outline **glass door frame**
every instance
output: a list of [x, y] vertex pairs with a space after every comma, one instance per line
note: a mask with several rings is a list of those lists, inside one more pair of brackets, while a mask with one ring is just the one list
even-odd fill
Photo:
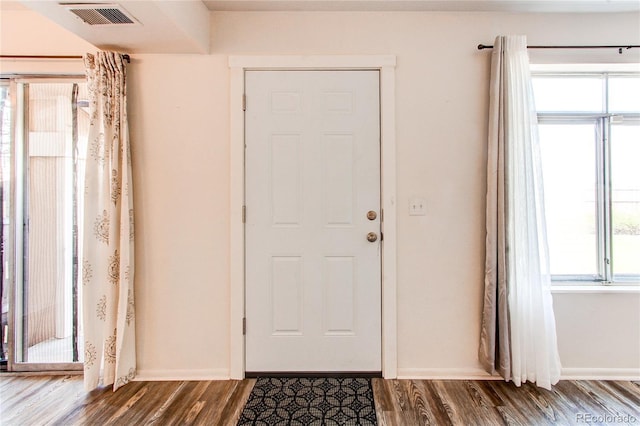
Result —
[[[26, 340], [25, 318], [25, 288], [29, 274], [25, 269], [28, 259], [28, 247], [25, 238], [28, 232], [28, 221], [26, 216], [28, 212], [28, 172], [29, 132], [27, 128], [29, 117], [29, 102], [24, 101], [28, 98], [29, 83], [86, 83], [84, 76], [31, 76], [13, 78], [10, 82], [10, 93], [12, 109], [11, 120], [11, 182], [9, 206], [11, 219], [15, 225], [9, 227], [9, 233], [5, 237], [6, 246], [4, 247], [3, 260], [6, 269], [3, 280], [8, 280], [5, 287], [8, 291], [9, 300], [8, 329], [7, 371], [14, 372], [59, 371], [77, 372], [83, 369], [83, 362], [25, 362], [16, 360], [24, 359], [28, 348], [22, 343]], [[77, 166], [77, 141], [72, 148], [74, 182]], [[78, 277], [77, 259], [73, 267], [75, 276], [73, 286], [77, 289]], [[79, 322], [78, 308], [74, 306], [74, 314]], [[74, 238], [78, 238], [77, 228], [74, 227]], [[73, 333], [77, 333], [77, 326], [73, 324]], [[74, 355], [81, 356], [74, 349]], [[77, 136], [77, 128], [73, 130]], [[74, 206], [76, 201], [74, 196]]]

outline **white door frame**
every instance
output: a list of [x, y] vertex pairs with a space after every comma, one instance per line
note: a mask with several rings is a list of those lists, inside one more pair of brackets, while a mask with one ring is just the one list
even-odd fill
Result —
[[381, 178], [381, 197], [383, 213], [382, 234], [383, 232], [382, 253], [382, 374], [386, 379], [397, 378], [396, 237], [396, 152], [395, 129], [395, 73], [396, 57], [391, 55], [379, 56], [346, 56], [229, 56], [230, 78], [230, 294], [230, 350], [229, 375], [231, 379], [243, 379], [245, 375], [245, 341], [243, 333], [243, 319], [245, 315], [245, 241], [243, 217], [243, 208], [245, 200], [244, 118], [243, 103], [245, 70], [339, 70], [368, 69], [380, 71]]

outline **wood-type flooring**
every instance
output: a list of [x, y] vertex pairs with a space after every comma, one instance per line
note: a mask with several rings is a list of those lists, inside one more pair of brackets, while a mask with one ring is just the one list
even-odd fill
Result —
[[[548, 391], [527, 383], [520, 387], [497, 380], [393, 380], [373, 379], [377, 418], [379, 425], [554, 425], [619, 424], [640, 425], [640, 382], [624, 381], [562, 381]], [[89, 392], [84, 391], [81, 376], [24, 376], [0, 374], [0, 426], [66, 425], [235, 425], [255, 381], [251, 379], [239, 381], [201, 381], [133, 382], [113, 393], [109, 386]]]

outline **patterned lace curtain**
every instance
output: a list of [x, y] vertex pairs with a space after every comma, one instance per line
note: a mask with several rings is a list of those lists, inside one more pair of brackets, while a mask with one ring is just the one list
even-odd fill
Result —
[[134, 295], [134, 259], [133, 198], [127, 114], [126, 85], [126, 67], [123, 55], [112, 52], [99, 52], [95, 55], [86, 54], [85, 61], [90, 103], [90, 123], [85, 178], [82, 281], [83, 289], [83, 319], [85, 343], [84, 378], [85, 389], [90, 390], [102, 385], [113, 385], [114, 391], [131, 380], [136, 374]]
[[500, 36], [495, 39], [492, 55], [488, 146], [485, 287], [479, 354], [480, 362], [489, 373], [497, 372], [506, 380], [513, 381], [517, 386], [526, 381], [536, 382], [538, 386], [548, 389], [559, 380], [561, 367], [558, 353], [555, 321], [550, 285], [549, 261], [544, 212], [543, 184], [537, 130], [537, 123], [525, 36]]

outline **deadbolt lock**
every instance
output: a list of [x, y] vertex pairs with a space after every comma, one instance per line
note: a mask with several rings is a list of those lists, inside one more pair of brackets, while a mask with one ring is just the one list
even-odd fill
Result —
[[375, 211], [371, 210], [367, 212], [367, 218], [372, 221], [376, 219], [377, 217], [377, 213]]

